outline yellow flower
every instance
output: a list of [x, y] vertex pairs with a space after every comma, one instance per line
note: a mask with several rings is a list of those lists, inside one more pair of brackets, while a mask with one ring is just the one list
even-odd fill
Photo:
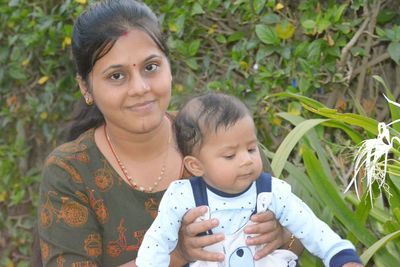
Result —
[[276, 117], [274, 117], [272, 121], [272, 124], [278, 126], [280, 126], [282, 124], [282, 120], [280, 118]]
[[248, 63], [244, 61], [240, 61], [239, 66], [240, 64], [241, 69], [245, 70], [243, 71], [248, 71], [249, 67]]
[[184, 91], [184, 86], [181, 84], [176, 84], [174, 88], [175, 88], [176, 92], [181, 93]]
[[45, 84], [48, 80], [50, 78], [47, 76], [43, 76], [38, 80], [38, 84], [41, 85]]
[[275, 7], [275, 10], [278, 11], [282, 10], [284, 7], [285, 6], [281, 3], [277, 3]]
[[175, 24], [171, 23], [170, 22], [168, 26], [170, 31], [173, 32], [177, 32], [177, 26]]
[[7, 198], [7, 192], [0, 192], [0, 203], [2, 202], [6, 202], [5, 201]]
[[71, 45], [71, 43], [72, 41], [70, 37], [66, 36], [63, 41], [62, 45], [62, 49], [63, 49], [67, 46]]
[[295, 26], [291, 23], [287, 21], [285, 21], [281, 23], [276, 25], [276, 31], [279, 37], [280, 38], [284, 40], [290, 39], [294, 34], [295, 30]]
[[208, 35], [210, 35], [214, 34], [216, 30], [218, 27], [218, 25], [214, 24], [212, 26], [208, 28], [208, 33], [207, 31]]
[[24, 67], [28, 65], [29, 63], [29, 59], [24, 59], [26, 60], [22, 61], [21, 65]]
[[40, 114], [40, 118], [43, 120], [47, 119], [48, 115], [48, 113], [46, 112], [41, 112]]
[[76, 0], [74, 1], [80, 4], [86, 4], [87, 2], [87, 0]]

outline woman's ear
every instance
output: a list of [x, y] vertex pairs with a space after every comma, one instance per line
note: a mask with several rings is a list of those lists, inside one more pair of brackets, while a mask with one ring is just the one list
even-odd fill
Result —
[[196, 176], [203, 176], [204, 172], [203, 167], [201, 163], [196, 157], [192, 156], [185, 156], [183, 160], [185, 166], [189, 172]]
[[84, 98], [87, 105], [92, 105], [94, 101], [92, 94], [90, 92], [87, 82], [83, 80], [81, 76], [79, 75], [77, 75], [76, 78], [77, 81], [80, 89], [80, 91]]

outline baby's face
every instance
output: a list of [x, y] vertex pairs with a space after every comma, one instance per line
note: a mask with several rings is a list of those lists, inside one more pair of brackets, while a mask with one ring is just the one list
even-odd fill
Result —
[[252, 182], [258, 178], [262, 170], [262, 162], [257, 143], [257, 139], [253, 119], [249, 116], [245, 116], [230, 127], [226, 129], [222, 127], [216, 132], [207, 132], [197, 157], [201, 164], [204, 173], [202, 175], [208, 184], [213, 187], [224, 192], [233, 194], [242, 192], [249, 187]]

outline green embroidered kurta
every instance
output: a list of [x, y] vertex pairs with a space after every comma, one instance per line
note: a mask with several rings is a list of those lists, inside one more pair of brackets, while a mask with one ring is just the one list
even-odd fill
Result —
[[145, 232], [156, 217], [159, 203], [164, 192], [146, 193], [132, 189], [115, 171], [99, 150], [94, 141], [94, 128], [82, 134], [77, 140], [62, 145], [53, 151], [46, 160], [43, 172], [43, 178], [40, 189], [39, 218], [39, 227], [40, 243], [43, 262], [46, 266], [117, 266], [135, 259]]

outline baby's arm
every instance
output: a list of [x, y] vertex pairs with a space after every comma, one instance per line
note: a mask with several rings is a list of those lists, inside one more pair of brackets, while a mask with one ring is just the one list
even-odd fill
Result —
[[352, 243], [343, 239], [332, 230], [328, 225], [318, 218], [304, 202], [291, 192], [290, 185], [280, 179], [273, 178], [272, 185], [273, 199], [269, 209], [274, 212], [280, 223], [298, 238], [309, 252], [321, 258], [326, 266], [346, 266], [343, 264], [357, 263], [361, 263], [359, 258]]
[[173, 251], [177, 244], [182, 217], [186, 212], [188, 210], [194, 206], [193, 198], [190, 200], [191, 195], [182, 193], [187, 192], [187, 186], [190, 186], [189, 181], [175, 181], [171, 184], [165, 193], [160, 203], [158, 215], [146, 233], [143, 241], [139, 249], [137, 258], [136, 259], [136, 265], [140, 267], [157, 266], [168, 266], [170, 261], [170, 253]]

